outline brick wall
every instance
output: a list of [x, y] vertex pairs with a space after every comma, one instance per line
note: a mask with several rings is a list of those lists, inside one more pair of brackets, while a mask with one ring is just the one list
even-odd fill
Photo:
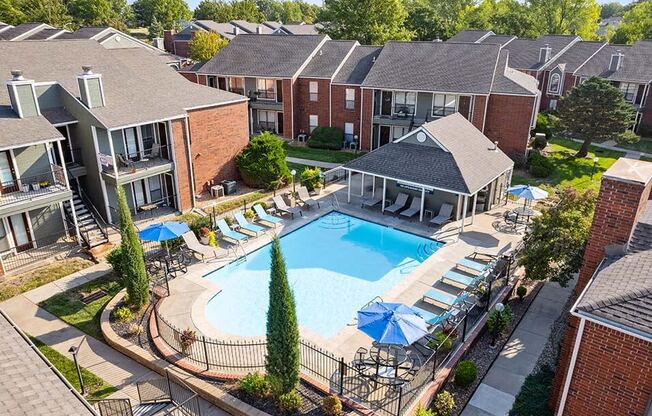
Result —
[[284, 130], [283, 137], [294, 139], [298, 133], [298, 130], [294, 126], [294, 134], [293, 129], [292, 108], [295, 97], [291, 96], [293, 92], [296, 97], [296, 81], [294, 87], [292, 79], [283, 79], [282, 82], [283, 108], [283, 126]]
[[361, 144], [361, 149], [365, 151], [371, 151], [372, 133], [372, 124], [373, 102], [373, 91], [369, 89], [363, 89], [362, 92], [363, 98], [362, 121]]
[[512, 96], [492, 94], [489, 99], [489, 103], [485, 125], [484, 134], [493, 141], [498, 141], [500, 149], [514, 160], [524, 159], [530, 134], [530, 128], [532, 115], [537, 97], [517, 96]]
[[[295, 133], [297, 134], [301, 131], [308, 133], [310, 129], [309, 119], [310, 115], [318, 115], [318, 125], [322, 127], [329, 127], [329, 89], [330, 81], [325, 79], [298, 78], [295, 83]], [[310, 101], [309, 82], [317, 82], [318, 86], [318, 101]]]
[[173, 53], [173, 43], [174, 31], [170, 30], [166, 30], [165, 29], [163, 38], [164, 40], [164, 49], [168, 52]]
[[[331, 94], [332, 126], [341, 129], [343, 132], [345, 123], [353, 123], [354, 127], [354, 131], [353, 134], [361, 138], [360, 129], [361, 90], [359, 87], [339, 85], [333, 85], [331, 88]], [[355, 92], [355, 104], [353, 110], [346, 109], [346, 88], [352, 88]], [[370, 105], [373, 103], [365, 103], [365, 105]]]
[[645, 101], [645, 105], [642, 110], [643, 111], [642, 118], [639, 125], [638, 130], [638, 134], [652, 135], [652, 85], [648, 90], [647, 97]]
[[[604, 326], [586, 321], [564, 409], [563, 416], [625, 415], [630, 416], [643, 415], [652, 390], [652, 343]], [[553, 392], [554, 412], [558, 409], [565, 371], [558, 371], [558, 379], [562, 379]], [[570, 357], [577, 330], [574, 328], [566, 333], [566, 341], [571, 340], [570, 345], [564, 345], [564, 353]], [[578, 318], [574, 318], [574, 326], [578, 325]], [[565, 361], [563, 370], [567, 370], [568, 365]]]
[[190, 50], [189, 41], [183, 40], [185, 41], [175, 40], [173, 42], [173, 46], [174, 54], [183, 57], [189, 57], [190, 55]]
[[193, 72], [179, 72], [180, 76], [181, 75], [190, 81], [195, 83], [199, 83], [198, 76], [198, 74]]
[[175, 170], [178, 182], [178, 186], [177, 193], [179, 196], [181, 206], [179, 208], [180, 211], [185, 211], [193, 208], [193, 200], [191, 186], [191, 180], [189, 162], [186, 141], [186, 136], [185, 119], [178, 119], [171, 121], [174, 152], [176, 162], [175, 165]]
[[485, 128], [484, 122], [485, 124], [485, 113], [487, 101], [487, 96], [474, 95], [474, 101], [473, 112], [471, 121], [474, 126], [483, 132]]
[[[547, 110], [549, 106], [550, 100], [555, 99], [559, 100], [561, 96], [554, 95], [550, 95], [546, 94], [549, 77], [550, 72], [546, 71], [543, 76], [543, 78], [539, 86], [539, 90], [543, 92], [542, 93], [539, 109], [542, 110]], [[565, 73], [563, 78], [562, 91], [561, 89], [563, 95], [574, 86], [575, 78], [571, 73]]]

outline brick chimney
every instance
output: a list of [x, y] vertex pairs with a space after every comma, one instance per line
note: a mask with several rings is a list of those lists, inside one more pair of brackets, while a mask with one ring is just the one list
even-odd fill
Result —
[[163, 43], [165, 51], [172, 53], [174, 53], [173, 40], [175, 32], [174, 30], [165, 30], [164, 33], [163, 39]]
[[603, 175], [592, 225], [589, 236], [578, 281], [575, 290], [577, 294], [581, 293], [604, 257], [606, 249], [614, 250], [614, 246], [622, 246], [626, 248], [639, 217], [645, 209], [649, 199], [652, 186], [652, 163], [643, 161], [625, 158], [620, 158]]

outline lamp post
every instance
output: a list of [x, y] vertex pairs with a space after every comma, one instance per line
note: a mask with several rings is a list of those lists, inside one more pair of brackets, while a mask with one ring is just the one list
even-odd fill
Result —
[[295, 179], [296, 172], [297, 173], [295, 169], [292, 169], [290, 173], [291, 173], [292, 177], [293, 197], [296, 192]]
[[593, 164], [591, 176], [591, 180], [592, 180], [596, 171], [596, 167], [599, 161], [599, 159], [598, 157], [594, 157], [593, 160]]
[[78, 347], [72, 345], [68, 351], [68, 352], [72, 354], [77, 373], [80, 385], [81, 393], [81, 395], [85, 395], [85, 389], [82, 375], [80, 366], [77, 359]]

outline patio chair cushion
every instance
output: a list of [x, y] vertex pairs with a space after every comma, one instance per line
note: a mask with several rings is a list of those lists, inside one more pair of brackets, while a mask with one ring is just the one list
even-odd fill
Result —
[[420, 197], [417, 197], [413, 198], [412, 202], [409, 208], [405, 210], [400, 213], [400, 216], [411, 217], [418, 213], [421, 209], [421, 199]]
[[218, 219], [216, 223], [220, 231], [224, 237], [232, 239], [238, 241], [242, 241], [247, 239], [248, 237], [244, 234], [231, 230], [228, 225], [224, 219]]
[[453, 206], [449, 204], [445, 203], [441, 205], [438, 215], [431, 219], [430, 223], [441, 225], [449, 221], [452, 216]]
[[492, 267], [492, 262], [487, 263], [465, 257], [457, 261], [457, 265], [461, 267], [466, 268], [478, 272], [483, 272]]
[[244, 229], [255, 233], [264, 232], [265, 230], [264, 228], [260, 226], [255, 224], [249, 223], [242, 213], [235, 213], [234, 216], [240, 227]]
[[485, 277], [486, 277], [486, 273], [481, 274], [474, 276], [470, 276], [454, 269], [450, 269], [441, 277], [445, 280], [451, 281], [467, 287], [473, 286]]
[[395, 213], [404, 208], [407, 203], [408, 197], [408, 195], [403, 193], [399, 193], [394, 204], [391, 205], [385, 208], [385, 210], [391, 212], [391, 213]]
[[258, 216], [259, 220], [269, 222], [275, 224], [281, 223], [282, 219], [271, 215], [265, 212], [265, 211], [261, 205], [257, 204], [253, 206], [253, 208], [257, 216]]

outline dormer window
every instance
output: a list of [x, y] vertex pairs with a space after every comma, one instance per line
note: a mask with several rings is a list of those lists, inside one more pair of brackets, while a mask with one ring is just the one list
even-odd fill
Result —
[[550, 76], [548, 87], [548, 93], [557, 95], [560, 94], [561, 86], [561, 75], [558, 73], [552, 73]]

